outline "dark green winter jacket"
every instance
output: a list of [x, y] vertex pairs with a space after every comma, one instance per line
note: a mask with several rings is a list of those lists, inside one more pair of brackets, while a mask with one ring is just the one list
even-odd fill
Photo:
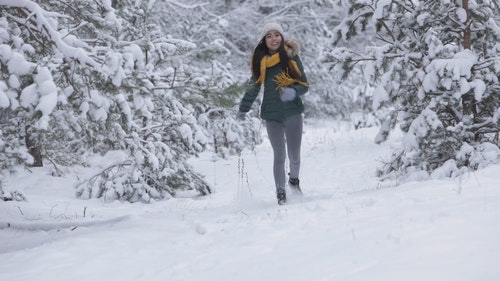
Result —
[[[287, 102], [281, 101], [280, 94], [277, 90], [277, 84], [274, 80], [274, 77], [283, 71], [279, 65], [279, 64], [266, 69], [265, 80], [263, 84], [264, 88], [264, 92], [261, 107], [261, 111], [260, 115], [263, 120], [270, 120], [281, 121], [288, 117], [299, 114], [304, 113], [304, 106], [301, 97], [308, 92], [308, 87], [297, 83], [296, 83], [287, 87], [295, 88], [297, 96], [294, 100]], [[262, 85], [256, 83], [257, 78], [252, 77], [247, 86], [244, 96], [241, 101], [239, 108], [240, 112], [248, 112], [258, 95]], [[298, 55], [299, 46], [296, 42], [288, 40], [286, 45], [293, 50], [289, 54], [292, 60], [296, 61], [298, 67], [302, 75], [302, 80], [307, 83], [307, 78], [301, 61]]]

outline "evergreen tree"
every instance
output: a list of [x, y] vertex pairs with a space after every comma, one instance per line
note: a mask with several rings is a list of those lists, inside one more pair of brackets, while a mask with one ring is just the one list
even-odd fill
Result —
[[412, 178], [421, 178], [456, 175], [468, 168], [474, 169], [495, 161], [500, 153], [498, 140], [500, 105], [499, 86], [500, 72], [500, 29], [492, 17], [499, 12], [498, 4], [493, 1], [406, 1], [402, 0], [368, 1], [351, 1], [350, 14], [335, 30], [338, 41], [347, 40], [363, 32], [371, 25], [376, 27], [378, 45], [366, 47], [365, 53], [358, 53], [346, 48], [335, 48], [326, 58], [331, 67], [348, 75], [355, 65], [362, 64], [364, 73], [374, 84], [373, 105], [375, 109], [384, 107], [392, 110], [385, 121], [376, 140], [382, 142], [401, 117], [400, 127], [404, 133], [403, 144], [400, 150], [394, 152], [394, 157], [381, 172], [383, 175], [404, 174]]
[[77, 64], [94, 67], [98, 66], [97, 61], [84, 49], [85, 44], [80, 41], [71, 41], [75, 38], [70, 34], [60, 33], [57, 29], [57, 18], [60, 14], [48, 12], [32, 1], [0, 1], [2, 7], [0, 11], [1, 33], [0, 43], [1, 69], [2, 67], [0, 82], [1, 87], [0, 96], [1, 103], [0, 120], [0, 149], [2, 156], [0, 160], [1, 173], [12, 172], [16, 165], [24, 164], [38, 166], [43, 166], [42, 160], [44, 155], [50, 155], [48, 146], [51, 142], [45, 142], [46, 138], [59, 123], [54, 123], [52, 118], [59, 109], [57, 105], [64, 106], [66, 101], [65, 90], [57, 85], [57, 79], [61, 72], [56, 69]]
[[204, 129], [209, 147], [217, 156], [224, 157], [239, 153], [245, 147], [252, 148], [261, 142], [261, 129], [255, 118], [242, 123], [234, 120], [236, 106], [243, 92], [244, 84], [240, 69], [234, 66], [241, 53], [225, 38], [232, 35], [231, 28], [237, 28], [228, 21], [227, 4], [222, 2], [206, 3], [199, 3], [199, 1], [184, 1], [180, 3], [176, 1], [155, 2], [155, 7], [152, 13], [156, 21], [163, 31], [173, 37], [178, 37], [187, 39], [194, 43], [195, 47], [181, 58], [177, 57], [172, 63], [176, 80], [172, 82], [172, 89], [176, 95], [185, 104], [189, 104], [193, 109], [193, 113]]
[[[184, 40], [164, 37], [158, 27], [148, 21], [147, 15], [134, 20], [134, 15], [145, 15], [141, 10], [142, 6], [125, 5], [121, 11], [111, 7], [111, 1], [93, 2], [77, 0], [67, 4], [57, 1], [42, 1], [38, 4], [31, 1], [0, 1], [5, 32], [1, 44], [9, 57], [2, 58], [2, 69], [13, 65], [7, 73], [2, 72], [2, 103], [2, 140], [0, 148], [12, 154], [7, 154], [1, 163], [2, 167], [11, 168], [18, 164], [33, 162], [33, 157], [26, 153], [33, 147], [39, 147], [42, 155], [52, 160], [55, 165], [75, 158], [81, 164], [85, 164], [87, 152], [103, 154], [115, 150], [125, 151], [126, 156], [109, 167], [104, 167], [103, 172], [79, 185], [77, 195], [84, 197], [101, 197], [148, 202], [151, 198], [159, 199], [175, 195], [176, 190], [193, 189], [203, 194], [209, 192], [207, 184], [186, 162], [187, 158], [202, 150], [206, 139], [201, 129], [192, 115], [193, 110], [185, 107], [173, 93], [168, 78], [172, 68], [167, 66], [166, 58], [181, 56], [195, 45]], [[29, 141], [22, 142], [25, 136], [29, 136]], [[55, 13], [50, 10], [59, 11], [64, 14]]]

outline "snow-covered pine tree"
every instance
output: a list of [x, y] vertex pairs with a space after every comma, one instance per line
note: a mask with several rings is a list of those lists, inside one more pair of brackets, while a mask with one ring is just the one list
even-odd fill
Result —
[[362, 64], [365, 75], [375, 84], [373, 108], [387, 107], [392, 109], [381, 129], [376, 141], [382, 143], [400, 119], [400, 127], [404, 133], [402, 146], [380, 173], [386, 175], [403, 174], [410, 178], [424, 178], [456, 175], [469, 168], [474, 169], [497, 160], [500, 153], [498, 141], [500, 108], [500, 72], [500, 28], [492, 17], [499, 12], [498, 2], [490, 1], [457, 0], [453, 1], [352, 0], [349, 14], [335, 30], [339, 40], [348, 40], [365, 31], [367, 26], [376, 26], [378, 44], [366, 47], [365, 53], [358, 53], [346, 48], [334, 48], [325, 59], [334, 70], [347, 75], [354, 65]]
[[58, 32], [56, 19], [60, 14], [48, 12], [32, 1], [0, 1], [0, 34], [0, 61], [2, 70], [0, 75], [0, 109], [0, 148], [1, 154], [0, 165], [2, 174], [13, 171], [16, 166], [22, 164], [39, 166], [43, 165], [42, 159], [50, 154], [47, 144], [51, 142], [43, 142], [47, 135], [52, 133], [54, 128], [53, 118], [58, 110], [57, 105], [63, 105], [65, 99], [64, 92], [58, 87], [54, 73], [61, 74], [56, 69], [65, 63], [69, 64], [76, 61], [85, 66], [96, 66], [97, 62], [79, 47], [70, 43], [73, 38], [70, 34], [62, 34]]
[[[69, 3], [58, 1], [0, 1], [2, 29], [2, 69], [12, 68], [7, 72], [2, 71], [1, 89], [2, 123], [0, 149], [10, 152], [2, 155], [2, 169], [31, 161], [26, 144], [21, 141], [28, 127], [34, 131], [28, 131], [42, 151], [43, 157], [51, 157], [54, 163], [64, 163], [64, 159], [78, 159], [80, 164], [86, 164], [84, 155], [86, 151], [103, 154], [113, 150], [126, 151], [122, 162], [105, 168], [103, 172], [92, 179], [96, 185], [79, 185], [78, 194], [84, 196], [105, 196], [109, 199], [119, 198], [132, 201], [148, 201], [174, 195], [177, 189], [193, 189], [203, 194], [209, 192], [208, 187], [201, 177], [186, 163], [186, 159], [203, 148], [205, 137], [192, 115], [192, 110], [187, 109], [170, 90], [168, 78], [172, 68], [164, 68], [155, 72], [155, 67], [165, 61], [165, 57], [174, 57], [189, 50], [194, 44], [187, 41], [164, 37], [154, 25], [144, 20], [143, 29], [136, 28], [125, 15], [121, 18], [109, 1], [93, 2], [76, 0]], [[139, 36], [133, 33], [139, 29]]]
[[230, 21], [227, 4], [222, 2], [202, 3], [198, 1], [184, 1], [180, 3], [175, 1], [155, 2], [154, 16], [164, 32], [174, 37], [186, 38], [197, 45], [181, 59], [177, 58], [173, 63], [176, 67], [176, 77], [182, 77], [183, 82], [173, 81], [173, 92], [182, 100], [184, 104], [188, 104], [194, 109], [193, 113], [208, 136], [208, 144], [217, 156], [224, 157], [241, 152], [244, 147], [252, 148], [262, 141], [261, 134], [261, 128], [256, 119], [252, 119], [242, 123], [234, 120], [235, 112], [235, 107], [243, 92], [242, 72], [248, 72], [234, 67], [235, 63], [242, 54], [226, 37], [234, 35], [234, 28], [239, 28]]
[[0, 16], [0, 122], [0, 171], [5, 172], [11, 171], [13, 167], [21, 163], [33, 163], [33, 156], [30, 155], [24, 139], [26, 132], [25, 127], [26, 119], [29, 119], [28, 113], [20, 106], [21, 102], [19, 95], [22, 89], [32, 83], [34, 66], [25, 57], [25, 50], [31, 50], [34, 48], [27, 44], [17, 35], [18, 29], [11, 27], [3, 12]]
[[[98, 175], [80, 183], [77, 189], [77, 195], [84, 198], [93, 197], [103, 197], [107, 200], [119, 199], [123, 200], [148, 202], [152, 199], [160, 199], [173, 196], [180, 190], [193, 190], [205, 195], [210, 192], [209, 188], [200, 175], [193, 170], [186, 162], [188, 158], [203, 150], [206, 138], [193, 115], [194, 110], [174, 93], [174, 83], [177, 78], [180, 85], [189, 85], [189, 81], [184, 80], [182, 75], [176, 78], [175, 73], [182, 73], [182, 68], [177, 72], [174, 62], [180, 60], [195, 47], [193, 43], [165, 35], [155, 23], [151, 13], [154, 7], [143, 1], [121, 1], [108, 9], [113, 12], [114, 32], [101, 40], [114, 47], [107, 51], [105, 71], [114, 74], [110, 84], [105, 81], [96, 97], [88, 101], [87, 108], [109, 104], [109, 117], [102, 120], [104, 142], [111, 145], [105, 149], [122, 150], [127, 151], [127, 156], [107, 167]], [[94, 112], [88, 112], [89, 117], [96, 119]], [[99, 43], [97, 47], [104, 47]]]

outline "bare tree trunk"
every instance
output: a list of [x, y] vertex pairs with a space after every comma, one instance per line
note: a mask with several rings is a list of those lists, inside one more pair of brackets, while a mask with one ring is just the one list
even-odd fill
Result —
[[41, 150], [40, 146], [36, 144], [36, 142], [32, 139], [31, 134], [29, 131], [29, 125], [26, 125], [25, 130], [26, 135], [25, 136], [25, 142], [29, 152], [33, 157], [34, 159], [33, 166], [36, 167], [43, 167], [42, 156]]

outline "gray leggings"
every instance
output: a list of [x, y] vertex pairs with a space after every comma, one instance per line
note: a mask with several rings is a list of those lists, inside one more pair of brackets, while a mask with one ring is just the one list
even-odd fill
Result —
[[266, 121], [266, 126], [267, 132], [274, 154], [274, 159], [273, 170], [276, 188], [284, 188], [286, 183], [285, 164], [286, 156], [288, 150], [288, 155], [290, 167], [290, 178], [299, 178], [300, 162], [300, 153], [303, 125], [303, 118], [302, 114], [298, 114], [289, 117], [283, 121], [274, 121], [270, 120]]

